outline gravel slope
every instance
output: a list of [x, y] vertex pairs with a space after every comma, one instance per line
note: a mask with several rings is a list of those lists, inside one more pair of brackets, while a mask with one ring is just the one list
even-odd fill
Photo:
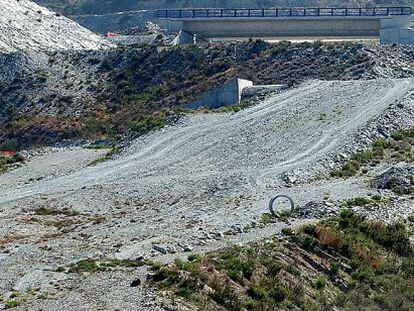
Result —
[[168, 184], [179, 196], [190, 191], [200, 192], [210, 187], [222, 188], [226, 183], [233, 191], [245, 187], [257, 189], [278, 185], [278, 175], [286, 171], [297, 169], [307, 169], [353, 140], [352, 135], [362, 128], [373, 118], [411, 91], [412, 80], [406, 78], [400, 80], [384, 80], [337, 82], [315, 81], [275, 96], [258, 105], [235, 114], [221, 115], [200, 115], [191, 118], [181, 126], [171, 127], [138, 140], [119, 159], [48, 182], [43, 182], [17, 190], [0, 186], [0, 202], [5, 202], [37, 194], [48, 194], [56, 191], [73, 190], [86, 186], [114, 183], [126, 184], [131, 182], [142, 187], [135, 190], [141, 194], [152, 196], [163, 191]]
[[[182, 123], [140, 138], [114, 160], [91, 167], [69, 152], [34, 159], [29, 166], [0, 176], [0, 236], [8, 237], [2, 244], [4, 253], [0, 257], [0, 294], [11, 290], [21, 283], [22, 278], [29, 278], [23, 290], [41, 282], [39, 292], [48, 292], [54, 301], [36, 300], [36, 305], [54, 309], [62, 302], [72, 310], [83, 304], [86, 310], [109, 307], [104, 294], [114, 286], [120, 294], [114, 304], [122, 307], [122, 301], [128, 301], [127, 310], [133, 310], [134, 303], [142, 309], [153, 310], [157, 304], [148, 290], [141, 287], [131, 303], [130, 292], [119, 290], [133, 278], [129, 273], [113, 272], [113, 283], [110, 276], [68, 275], [51, 271], [58, 267], [86, 258], [104, 258], [135, 259], [141, 256], [167, 260], [185, 251], [201, 252], [234, 243], [243, 243], [260, 239], [279, 231], [287, 224], [277, 223], [266, 226], [259, 226], [260, 216], [266, 209], [269, 198], [278, 193], [288, 193], [299, 205], [328, 196], [335, 200], [364, 195], [371, 191], [363, 180], [316, 181], [286, 188], [280, 177], [287, 171], [295, 171], [300, 177], [325, 171], [326, 159], [338, 154], [345, 146], [353, 143], [358, 132], [375, 123], [392, 105], [405, 99], [408, 106], [413, 81], [409, 79], [337, 82], [312, 81], [274, 96], [255, 106], [234, 114], [209, 114], [192, 116]], [[40, 207], [65, 208], [82, 213], [71, 218], [73, 225], [62, 228], [45, 225], [42, 216], [34, 216], [33, 211]], [[63, 169], [61, 174], [27, 184], [22, 183], [23, 176], [36, 176], [38, 171], [52, 171], [52, 161], [68, 167], [75, 165], [73, 170]], [[159, 245], [170, 253], [164, 256], [153, 249], [153, 244]], [[51, 281], [59, 284], [52, 290], [47, 286]], [[247, 226], [258, 227], [250, 231], [242, 230]], [[98, 223], [92, 220], [101, 217], [105, 220]], [[125, 278], [125, 284], [118, 282], [121, 276]], [[34, 270], [42, 272], [33, 275]], [[15, 238], [9, 238], [11, 232]]]
[[99, 49], [112, 46], [102, 38], [71, 20], [53, 12], [28, 0], [0, 0], [0, 53], [8, 53], [22, 50], [27, 51], [45, 51], [70, 50], [86, 50]]

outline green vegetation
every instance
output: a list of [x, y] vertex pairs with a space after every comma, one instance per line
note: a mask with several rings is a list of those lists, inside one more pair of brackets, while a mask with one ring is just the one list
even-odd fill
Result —
[[341, 168], [331, 172], [331, 176], [345, 178], [354, 176], [359, 173], [362, 167], [367, 166], [374, 166], [380, 163], [381, 160], [388, 160], [394, 162], [412, 162], [414, 158], [413, 148], [414, 144], [414, 129], [408, 130], [400, 130], [392, 132], [390, 140], [379, 139], [374, 141], [372, 144], [371, 149], [359, 152], [352, 156], [350, 160]]
[[[198, 99], [201, 95], [231, 79], [238, 77], [252, 80], [256, 84], [274, 84], [295, 85], [305, 80], [314, 79], [336, 80], [351, 75], [357, 79], [363, 72], [372, 70], [371, 57], [361, 44], [341, 43], [297, 43], [283, 42], [271, 44], [260, 40], [251, 40], [240, 43], [212, 44], [205, 46], [166, 47], [160, 50], [155, 46], [146, 46], [122, 48], [100, 55], [81, 52], [66, 58], [66, 62], [72, 69], [62, 68], [64, 74], [63, 79], [77, 69], [94, 74], [80, 85], [66, 81], [66, 87], [74, 93], [63, 96], [48, 91], [49, 78], [45, 82], [44, 92], [38, 99], [46, 107], [56, 108], [57, 115], [47, 115], [40, 113], [27, 114], [13, 103], [29, 101], [26, 95], [38, 87], [38, 74], [23, 78], [2, 87], [3, 102], [12, 104], [4, 104], [5, 115], [10, 118], [0, 125], [0, 140], [11, 145], [16, 144], [15, 149], [44, 144], [52, 144], [63, 139], [82, 138], [93, 140], [101, 139], [115, 141], [131, 131], [133, 135], [139, 135], [161, 128], [170, 121], [170, 115]], [[246, 107], [255, 101], [246, 101], [237, 106], [224, 108], [220, 111], [237, 111]], [[74, 115], [68, 107], [76, 101], [82, 109]], [[78, 97], [74, 95], [81, 88], [91, 96]], [[50, 65], [59, 68], [58, 64], [52, 61]], [[52, 60], [59, 57], [51, 55]], [[338, 55], [343, 55], [339, 62]]]
[[315, 287], [317, 290], [321, 290], [325, 288], [327, 281], [325, 277], [321, 275], [322, 276], [319, 276], [315, 282]]
[[6, 139], [0, 142], [0, 150], [6, 151], [9, 150], [16, 150], [18, 146], [18, 143], [16, 139], [15, 138], [13, 139]]
[[[159, 286], [170, 290], [173, 294], [181, 296], [196, 306], [203, 306], [203, 310], [216, 310], [221, 307], [230, 310], [282, 310], [289, 309], [312, 310], [330, 310], [334, 308], [342, 310], [412, 310], [414, 306], [413, 292], [414, 288], [414, 250], [410, 240], [411, 232], [402, 222], [389, 225], [378, 222], [369, 221], [347, 209], [337, 218], [332, 218], [315, 225], [303, 226], [297, 233], [289, 232], [289, 236], [280, 241], [273, 238], [264, 242], [240, 247], [235, 247], [201, 256], [193, 257], [188, 261], [176, 260], [173, 265], [154, 265], [154, 282]], [[313, 265], [324, 266], [317, 271], [318, 277], [312, 278], [315, 272]], [[348, 290], [342, 291], [337, 284], [347, 284]]]
[[318, 118], [318, 122], [319, 121], [323, 123], [326, 122], [327, 118], [327, 114], [323, 113], [321, 113]]
[[166, 119], [165, 115], [161, 114], [157, 114], [155, 115], [145, 116], [139, 120], [132, 123], [131, 128], [132, 132], [134, 132], [141, 135], [149, 132], [153, 130], [161, 129], [162, 128], [166, 125]]
[[16, 298], [20, 296], [20, 293], [17, 291], [13, 291], [15, 292], [12, 292], [9, 298], [11, 299]]
[[290, 210], [286, 210], [282, 211], [277, 214], [277, 218], [281, 221], [285, 221], [286, 222], [288, 220], [292, 213]]
[[25, 158], [19, 153], [14, 153], [13, 155], [9, 156], [0, 154], [0, 173], [5, 172], [9, 169], [11, 165], [17, 164], [21, 163], [25, 161]]
[[369, 205], [375, 202], [380, 202], [382, 199], [383, 198], [379, 195], [375, 195], [371, 197], [358, 197], [351, 199], [345, 201], [344, 204], [347, 207], [352, 207], [357, 206], [361, 207], [364, 206]]
[[14, 308], [20, 306], [21, 302], [13, 299], [9, 300], [8, 299], [5, 303], [5, 308], [8, 309]]
[[76, 216], [80, 214], [79, 212], [70, 210], [67, 208], [60, 210], [52, 208], [40, 207], [42, 208], [35, 209], [34, 211], [35, 215], [42, 216], [54, 216], [59, 215], [72, 216]]
[[287, 227], [285, 229], [284, 227], [281, 231], [282, 234], [289, 236], [293, 235], [294, 233], [292, 229], [293, 228]]
[[263, 213], [261, 217], [261, 222], [266, 225], [267, 224], [271, 223], [272, 221], [272, 215], [268, 213]]

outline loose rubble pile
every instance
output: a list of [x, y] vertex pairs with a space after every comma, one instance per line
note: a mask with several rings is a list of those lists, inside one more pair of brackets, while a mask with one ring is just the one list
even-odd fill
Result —
[[140, 35], [145, 34], [150, 35], [148, 34], [153, 34], [157, 35], [163, 32], [163, 31], [160, 26], [152, 22], [147, 22], [143, 25], [138, 26], [130, 28], [129, 28], [121, 32], [121, 34], [126, 35]]
[[337, 216], [342, 208], [330, 202], [325, 201], [317, 202], [313, 201], [308, 203], [302, 207], [295, 213], [292, 216], [299, 219], [321, 219], [329, 217]]
[[377, 177], [374, 182], [374, 186], [380, 189], [385, 189], [394, 190], [398, 189], [408, 193], [412, 193], [414, 189], [414, 166], [404, 163], [399, 165], [394, 166], [388, 169]]
[[401, 197], [390, 194], [386, 201], [381, 203], [374, 203], [366, 206], [360, 207], [354, 207], [353, 210], [358, 213], [364, 215], [367, 219], [371, 220], [380, 221], [387, 223], [393, 223], [407, 220], [414, 215], [413, 201], [411, 197]]

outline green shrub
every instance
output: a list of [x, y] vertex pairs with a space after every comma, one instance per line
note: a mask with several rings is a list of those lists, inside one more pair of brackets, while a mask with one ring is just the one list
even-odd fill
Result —
[[372, 203], [373, 201], [372, 199], [365, 197], [356, 197], [358, 198], [351, 199], [346, 201], [347, 206], [351, 207], [355, 206], [359, 206], [360, 207], [368, 205]]
[[131, 128], [132, 131], [140, 135], [145, 134], [153, 130], [155, 130], [163, 128], [166, 124], [166, 119], [164, 115], [150, 115], [152, 116], [147, 116], [142, 118], [138, 121], [133, 122]]
[[386, 248], [394, 251], [398, 254], [402, 256], [407, 256], [413, 253], [413, 249], [410, 240], [410, 233], [406, 227], [402, 222], [395, 223], [387, 225], [382, 223], [377, 222], [373, 223], [365, 222], [359, 225], [360, 230], [366, 234], [376, 242], [382, 246]]
[[15, 150], [18, 148], [18, 144], [17, 139], [13, 138], [14, 139], [6, 139], [1, 141], [0, 144], [0, 151], [4, 151]]
[[370, 150], [366, 150], [358, 153], [354, 155], [351, 159], [356, 162], [360, 164], [364, 164], [368, 163], [374, 159], [374, 152]]
[[387, 145], [387, 141], [383, 139], [377, 139], [373, 141], [372, 144], [373, 149], [384, 149]]
[[375, 194], [371, 196], [372, 200], [379, 202], [382, 200], [382, 196], [379, 194]]
[[112, 61], [108, 59], [104, 59], [106, 60], [102, 61], [101, 66], [100, 66], [102, 70], [106, 71], [110, 71], [114, 69], [114, 67]]
[[332, 171], [331, 174], [332, 177], [338, 177], [342, 178], [347, 177], [351, 177], [357, 174], [361, 166], [360, 163], [354, 160], [351, 160], [342, 167], [341, 169]]
[[201, 255], [197, 254], [190, 254], [188, 257], [188, 261], [191, 261], [189, 262], [200, 260], [202, 258]]
[[187, 299], [197, 291], [198, 287], [197, 281], [193, 279], [185, 279], [187, 280], [183, 280], [179, 285], [179, 287], [176, 293], [180, 296]]
[[319, 276], [315, 282], [315, 284], [314, 285], [317, 290], [323, 290], [325, 287], [327, 282], [325, 277], [321, 275], [322, 276]]
[[250, 261], [243, 260], [239, 258], [232, 254], [226, 254], [222, 256], [224, 266], [227, 271], [228, 276], [236, 282], [243, 283], [244, 278], [250, 279], [252, 273], [254, 269], [254, 262]]
[[397, 195], [401, 196], [410, 194], [411, 190], [407, 188], [399, 185], [392, 187], [392, 191]]
[[250, 297], [254, 299], [254, 300], [263, 301], [267, 300], [269, 296], [268, 297], [268, 292], [262, 287], [254, 283], [250, 283], [248, 286], [247, 293]]
[[270, 277], [276, 277], [279, 273], [284, 267], [284, 265], [279, 262], [273, 260], [269, 260], [264, 263], [267, 269], [267, 275]]
[[407, 133], [405, 131], [401, 130], [396, 130], [391, 133], [391, 138], [392, 138], [397, 141], [403, 140], [403, 139], [407, 137]]
[[300, 236], [302, 237], [298, 237], [297, 242], [300, 246], [302, 248], [308, 251], [313, 251], [317, 245], [318, 245], [317, 240], [312, 237], [308, 236]]
[[300, 231], [304, 233], [305, 234], [312, 236], [315, 236], [316, 232], [316, 226], [312, 224], [307, 224], [302, 226]]
[[213, 281], [209, 283], [214, 292], [210, 294], [211, 298], [217, 303], [222, 306], [223, 306], [229, 310], [236, 310], [234, 311], [242, 310], [242, 304], [239, 299], [234, 289], [227, 283], [224, 284], [215, 278]]
[[21, 303], [18, 301], [13, 299], [11, 300], [6, 301], [4, 305], [6, 309], [9, 309], [14, 308], [20, 306]]
[[20, 153], [15, 153], [14, 152], [13, 157], [14, 162], [24, 162], [25, 160], [24, 156]]
[[330, 267], [329, 274], [331, 278], [337, 275], [339, 271], [339, 267], [338, 263], [334, 262], [331, 262]]
[[271, 223], [272, 219], [272, 215], [268, 213], [264, 213], [264, 215], [263, 213], [261, 217], [261, 221], [263, 224], [267, 224]]
[[288, 228], [284, 228], [281, 230], [282, 234], [289, 236], [293, 235], [294, 233], [292, 229], [293, 228], [286, 227]]
[[85, 259], [87, 260], [82, 260], [70, 266], [68, 272], [71, 273], [91, 272], [95, 272], [103, 270], [97, 264], [95, 260]]

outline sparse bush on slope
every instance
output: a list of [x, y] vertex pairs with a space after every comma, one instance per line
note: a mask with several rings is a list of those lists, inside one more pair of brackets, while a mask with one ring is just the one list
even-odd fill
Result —
[[269, 239], [264, 242], [241, 247], [231, 248], [201, 256], [192, 256], [188, 261], [176, 260], [173, 265], [161, 266], [155, 265], [153, 279], [158, 286], [166, 288], [176, 295], [206, 310], [285, 310], [289, 309], [316, 310], [338, 308], [342, 310], [397, 310], [411, 310], [414, 306], [413, 293], [414, 286], [413, 263], [413, 246], [409, 239], [411, 234], [407, 226], [401, 223], [389, 225], [368, 221], [348, 210], [344, 210], [340, 217], [326, 220], [314, 226], [309, 225], [281, 240], [275, 238]]
[[399, 130], [392, 132], [389, 140], [380, 139], [373, 141], [370, 149], [355, 153], [341, 168], [331, 172], [331, 176], [345, 178], [357, 175], [361, 170], [364, 167], [374, 166], [378, 164], [384, 159], [393, 163], [406, 162], [411, 163], [414, 159], [413, 147], [414, 145], [414, 129], [410, 129], [408, 130]]

